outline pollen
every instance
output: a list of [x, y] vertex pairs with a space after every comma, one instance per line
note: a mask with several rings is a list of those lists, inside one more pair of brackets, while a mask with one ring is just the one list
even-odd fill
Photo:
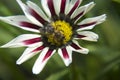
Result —
[[64, 21], [59, 21], [61, 20], [53, 22], [51, 24], [52, 29], [51, 27], [52, 30], [53, 28], [53, 32], [48, 34], [47, 38], [48, 36], [48, 42], [49, 42], [53, 45], [61, 46], [67, 44], [71, 39], [73, 33], [72, 28], [69, 23], [68, 23]]

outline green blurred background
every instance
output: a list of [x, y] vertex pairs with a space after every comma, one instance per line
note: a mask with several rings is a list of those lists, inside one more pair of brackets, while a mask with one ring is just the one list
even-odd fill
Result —
[[[82, 5], [86, 4], [89, 2], [93, 1], [97, 4], [96, 5], [92, 10], [85, 15], [85, 17], [90, 17], [97, 16], [103, 14], [107, 14], [107, 20], [103, 23], [95, 27], [92, 31], [96, 32], [99, 36], [100, 37], [98, 41], [99, 42], [94, 42], [80, 41], [80, 44], [84, 47], [88, 48], [90, 51], [88, 55], [85, 55], [73, 52], [73, 62], [69, 67], [65, 67], [65, 66], [60, 57], [56, 54], [50, 59], [45, 67], [41, 73], [37, 75], [33, 75], [32, 72], [32, 67], [38, 55], [37, 55], [31, 59], [21, 65], [20, 66], [16, 65], [16, 61], [20, 56], [24, 50], [26, 48], [19, 48], [7, 49], [9, 48], [4, 49], [0, 49], [0, 80], [120, 80], [120, 0], [83, 0], [83, 1]], [[7, 24], [0, 21], [0, 45], [2, 45], [6, 43], [21, 34], [27, 33], [31, 33]], [[17, 3], [16, 0], [0, 0], [0, 16], [6, 16], [19, 15], [23, 14], [22, 10], [21, 9]], [[35, 2], [39, 4], [39, 0], [30, 0], [34, 2]], [[24, 0], [22, 1], [26, 1], [28, 0]]]

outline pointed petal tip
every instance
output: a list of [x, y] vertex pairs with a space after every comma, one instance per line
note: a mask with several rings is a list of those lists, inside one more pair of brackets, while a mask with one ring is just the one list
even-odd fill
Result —
[[93, 8], [96, 4], [96, 3], [92, 1], [92, 2], [89, 3], [85, 6], [89, 9], [88, 10], [87, 12]]
[[0, 46], [0, 48], [8, 48], [9, 46], [5, 44], [6, 45]]
[[99, 17], [106, 19], [107, 15], [106, 17], [106, 14], [103, 14]]
[[38, 69], [40, 70], [33, 68], [32, 70], [33, 74], [37, 75], [38, 74], [43, 70]]
[[95, 2], [93, 1], [88, 4], [95, 4]]
[[103, 23], [106, 19], [107, 18], [106, 14], [101, 14], [103, 15], [98, 16], [98, 20], [99, 19], [97, 24]]
[[19, 58], [16, 62], [17, 65], [21, 65], [23, 63]]
[[10, 44], [10, 42], [9, 42], [1, 46], [0, 47], [1, 48], [13, 48], [18, 47], [13, 45], [15, 44]]
[[69, 67], [68, 66], [72, 63], [72, 60], [68, 60], [68, 62], [67, 60], [65, 66]]
[[23, 64], [21, 62], [17, 61], [16, 62], [17, 65]]
[[85, 48], [82, 50], [82, 54], [88, 54], [89, 52], [89, 50]]
[[62, 49], [60, 48], [58, 49], [58, 53], [63, 61], [65, 65], [65, 66], [69, 66], [72, 62], [72, 51], [70, 47], [71, 46], [67, 46], [67, 47]]
[[97, 42], [98, 40], [99, 39], [95, 39], [91, 41]]
[[106, 20], [107, 16], [108, 15], [104, 14], [100, 16], [105, 20]]
[[71, 64], [66, 64], [64, 65], [68, 67], [70, 65]]
[[0, 47], [1, 48], [13, 48], [18, 47], [13, 44], [9, 44], [11, 43], [9, 42], [1, 46]]
[[[43, 69], [47, 62], [50, 58], [51, 56], [52, 58], [52, 56], [55, 52], [55, 50], [51, 52], [51, 51], [47, 46], [41, 53], [37, 60], [36, 61], [32, 69], [33, 74], [39, 74]], [[48, 56], [49, 56], [49, 57], [48, 58]]]
[[4, 21], [7, 20], [6, 17], [4, 17], [0, 16], [0, 20]]
[[90, 2], [88, 5], [88, 11], [93, 8], [96, 4], [95, 2]]
[[65, 60], [65, 66], [67, 66], [67, 67], [72, 63], [72, 59], [67, 58], [69, 59]]
[[92, 1], [93, 2], [88, 3], [87, 6], [88, 6], [91, 7], [89, 6], [93, 7], [97, 4], [96, 3]]
[[6, 45], [0, 46], [0, 48], [14, 48], [21, 47], [16, 45], [9, 43], [4, 44]]
[[33, 72], [34, 75], [38, 75], [40, 73], [38, 72]]
[[6, 48], [4, 46], [0, 46], [0, 48]]
[[0, 15], [0, 20], [3, 19], [2, 15], [1, 17]]
[[35, 74], [36, 75], [40, 73], [38, 72], [32, 71], [34, 75]]

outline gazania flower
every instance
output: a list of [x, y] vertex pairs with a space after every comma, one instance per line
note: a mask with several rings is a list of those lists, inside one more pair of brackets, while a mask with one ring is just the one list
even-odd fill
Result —
[[51, 58], [53, 54], [58, 53], [64, 62], [67, 67], [72, 61], [72, 51], [77, 51], [75, 52], [86, 54], [88, 53], [88, 49], [84, 48], [80, 46], [78, 40], [82, 40], [97, 41], [98, 37], [98, 35], [97, 34], [86, 30], [90, 30], [93, 29], [95, 25], [99, 24], [105, 21], [106, 16], [104, 13], [103, 15], [91, 18], [88, 18], [80, 21], [79, 23], [80, 18], [86, 14], [95, 4], [94, 2], [90, 2], [89, 4], [79, 7], [82, 1], [83, 0], [40, 0], [41, 2], [42, 7], [37, 6], [36, 4], [30, 1], [26, 1], [28, 2], [25, 5], [21, 0], [17, 0], [18, 3], [22, 9], [26, 16], [22, 15], [5, 17], [0, 17], [0, 20], [10, 24], [28, 31], [34, 32], [37, 34], [23, 34], [14, 39], [8, 43], [0, 47], [6, 48], [7, 47], [19, 47], [26, 46], [27, 48], [22, 55], [17, 61], [18, 62], [15, 63], [20, 64], [24, 62], [32, 57], [38, 53], [40, 53], [40, 55], [36, 61], [33, 67], [33, 73], [36, 74], [40, 73], [49, 59]]

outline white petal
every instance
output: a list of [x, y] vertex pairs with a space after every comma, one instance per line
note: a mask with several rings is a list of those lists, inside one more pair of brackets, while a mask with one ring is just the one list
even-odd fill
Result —
[[[32, 70], [34, 74], [39, 74], [42, 70], [47, 62], [55, 52], [55, 50], [52, 51], [51, 55], [47, 54], [49, 53], [49, 48], [47, 46], [41, 53], [37, 60], [36, 61], [34, 65]], [[44, 61], [44, 59], [46, 55], [50, 55], [48, 56], [47, 57]]]
[[95, 5], [95, 3], [93, 2], [88, 3], [87, 5], [85, 5], [87, 9], [85, 10], [85, 14], [86, 13], [92, 9]]
[[[64, 62], [66, 66], [70, 66], [69, 65], [72, 61], [72, 51], [70, 47], [68, 46], [64, 49], [66, 49], [67, 53], [63, 53], [61, 48], [60, 50], [59, 48], [58, 53]], [[65, 57], [66, 54], [68, 57]]]
[[72, 16], [70, 17], [73, 18], [74, 18], [82, 12], [83, 12], [83, 14], [77, 18], [76, 22], [75, 23], [84, 15], [94, 7], [95, 3], [94, 2], [90, 2], [89, 4], [82, 6], [75, 10]]
[[65, 9], [65, 14], [67, 14], [69, 10], [69, 8], [70, 0], [66, 0]]
[[32, 21], [33, 23], [37, 25], [42, 26], [42, 24], [30, 14], [29, 9], [30, 11], [30, 8], [20, 0], [17, 0], [18, 3], [22, 9], [28, 19]]
[[53, 2], [56, 14], [59, 16], [61, 5], [61, 1], [63, 0], [56, 0], [58, 1], [54, 0], [53, 1]]
[[44, 19], [49, 22], [51, 21], [48, 19], [48, 18], [39, 6], [38, 6], [34, 3], [30, 1], [27, 1], [27, 5], [32, 9], [36, 11], [34, 12], [36, 12]]
[[91, 41], [97, 41], [99, 37], [96, 33], [89, 31], [81, 31], [83, 32], [78, 32], [79, 36], [80, 35], [86, 36], [82, 38], [78, 38], [81, 39]]
[[41, 0], [41, 2], [43, 9], [47, 15], [51, 18], [51, 14], [49, 8], [48, 7], [47, 0]]
[[[73, 40], [74, 47], [74, 49], [72, 44], [71, 46], [71, 50], [75, 51], [76, 52], [84, 54], [88, 54], [89, 50], [85, 48], [81, 47], [77, 41]], [[77, 48], [76, 49], [76, 47], [77, 47]]]
[[95, 25], [99, 24], [105, 21], [106, 17], [106, 14], [103, 14], [103, 15], [91, 18], [84, 19], [82, 22], [78, 23], [78, 25], [84, 25], [85, 23], [85, 25], [90, 23], [94, 23], [95, 24], [88, 25], [84, 27], [78, 29], [77, 31], [86, 30], [93, 29]]
[[[70, 4], [67, 6], [66, 14], [68, 14], [75, 4], [78, 0], [72, 0], [68, 3]], [[80, 0], [80, 1], [79, 5], [81, 4], [82, 0]], [[79, 6], [78, 6], [78, 7], [79, 7]]]
[[32, 34], [25, 34], [21, 35], [12, 40], [6, 44], [0, 47], [4, 48], [9, 47], [9, 48], [20, 47], [25, 46], [29, 46], [31, 45], [27, 45], [22, 42], [22, 41], [35, 38], [40, 37], [40, 35]]
[[[20, 25], [21, 22], [27, 22], [33, 24], [32, 22], [28, 20], [25, 16], [21, 15], [17, 15], [19, 16], [14, 16], [4, 17], [0, 17], [0, 21], [1, 20], [7, 23], [15, 26], [23, 29], [26, 30], [34, 32], [38, 32], [40, 31], [34, 28], [31, 28], [27, 26], [23, 27], [25, 26]], [[37, 25], [36, 24], [36, 26], [37, 26]], [[38, 25], [38, 27], [39, 27], [39, 26]]]
[[42, 50], [36, 51], [34, 51], [35, 49], [42, 45], [43, 44], [39, 45], [35, 45], [37, 46], [27, 48], [21, 56], [16, 62], [16, 64], [20, 65], [21, 64], [29, 59], [37, 54], [39, 54], [37, 53], [41, 51]]

